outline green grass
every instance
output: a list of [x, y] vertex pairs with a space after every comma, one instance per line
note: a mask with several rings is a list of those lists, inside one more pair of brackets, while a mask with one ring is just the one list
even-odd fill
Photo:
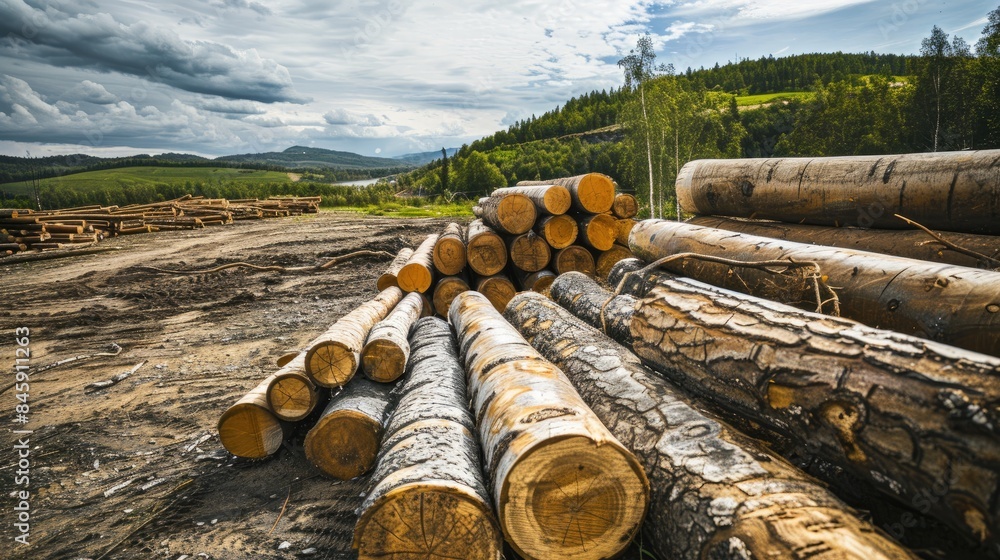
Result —
[[772, 103], [778, 100], [789, 99], [799, 99], [804, 100], [813, 96], [814, 92], [780, 92], [772, 93], [742, 96], [737, 96], [737, 106], [742, 107], [761, 105]]
[[[201, 182], [207, 184], [225, 182], [257, 183], [284, 182], [289, 181], [288, 174], [280, 172], [227, 168], [201, 167], [149, 167], [142, 166], [77, 173], [41, 180], [41, 186], [66, 187], [79, 191], [96, 190], [114, 185], [127, 186], [136, 186], [161, 184], [184, 185], [189, 182], [193, 184]], [[0, 185], [3, 190], [15, 194], [29, 195], [30, 189], [28, 182], [19, 182]]]
[[371, 205], [363, 207], [354, 206], [343, 207], [323, 208], [324, 211], [343, 211], [378, 216], [397, 218], [442, 218], [446, 217], [463, 218], [472, 218], [472, 201], [465, 203], [437, 204], [428, 204], [420, 206], [403, 205], [395, 202], [390, 202], [377, 205]]

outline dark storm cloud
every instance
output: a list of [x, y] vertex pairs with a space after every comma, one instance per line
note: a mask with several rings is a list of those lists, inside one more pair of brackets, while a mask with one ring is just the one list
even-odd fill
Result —
[[[7, 0], [0, 3], [0, 36], [8, 37], [0, 51], [13, 50], [15, 56], [31, 58], [59, 66], [92, 68], [102, 71], [129, 74], [191, 92], [270, 103], [279, 102], [309, 102], [293, 90], [291, 78], [287, 69], [273, 60], [261, 57], [254, 49], [240, 50], [215, 42], [185, 40], [169, 29], [143, 21], [125, 23], [106, 13], [82, 13], [59, 11], [65, 6], [48, 7], [44, 11], [31, 7], [22, 0]], [[251, 9], [257, 3], [244, 0], [229, 0], [232, 4], [245, 5]]]

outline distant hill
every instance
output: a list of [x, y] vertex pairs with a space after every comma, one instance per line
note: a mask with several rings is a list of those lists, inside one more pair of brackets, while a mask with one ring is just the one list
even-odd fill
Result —
[[213, 161], [218, 162], [250, 163], [285, 167], [290, 169], [313, 168], [362, 169], [385, 168], [412, 168], [418, 166], [408, 162], [390, 158], [386, 158], [363, 156], [356, 153], [301, 146], [293, 146], [281, 152], [271, 152], [251, 154], [242, 154], [218, 157]]
[[[405, 162], [413, 165], [414, 166], [421, 166], [441, 158], [441, 150], [434, 151], [406, 154], [392, 157], [392, 159]], [[458, 148], [449, 148], [445, 150], [449, 158], [452, 157], [458, 152]]]

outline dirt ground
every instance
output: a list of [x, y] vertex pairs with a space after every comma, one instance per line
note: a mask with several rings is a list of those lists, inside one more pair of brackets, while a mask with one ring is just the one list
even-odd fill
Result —
[[[305, 460], [302, 444], [304, 430], [294, 434], [276, 455], [259, 463], [237, 459], [221, 448], [215, 422], [225, 409], [275, 369], [274, 359], [302, 346], [351, 309], [375, 295], [375, 281], [389, 259], [359, 259], [316, 274], [284, 274], [235, 269], [198, 277], [157, 274], [139, 267], [204, 268], [241, 260], [263, 265], [305, 266], [323, 262], [329, 257], [363, 249], [394, 252], [440, 230], [447, 221], [427, 219], [396, 220], [325, 212], [293, 218], [243, 222], [204, 230], [147, 234], [106, 240], [101, 246], [121, 247], [117, 252], [0, 267], [0, 350], [4, 363], [0, 391], [0, 492], [4, 558], [216, 558], [355, 558], [350, 549], [353, 528], [367, 478], [339, 482], [324, 477]], [[109, 351], [110, 344], [120, 345], [122, 352], [30, 373], [28, 425], [15, 423], [17, 399], [14, 387], [15, 328], [30, 328], [31, 372], [71, 357]], [[19, 429], [29, 429], [30, 546], [14, 543], [17, 498], [18, 445]], [[106, 390], [86, 391], [85, 385], [115, 376], [145, 362], [132, 376]], [[639, 558], [636, 545], [625, 558]]]

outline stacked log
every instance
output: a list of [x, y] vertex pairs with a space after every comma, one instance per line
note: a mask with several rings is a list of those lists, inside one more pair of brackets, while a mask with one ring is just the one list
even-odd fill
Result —
[[371, 329], [361, 353], [362, 368], [366, 376], [374, 381], [386, 383], [393, 382], [403, 374], [410, 354], [408, 339], [411, 326], [421, 317], [425, 302], [419, 293], [408, 293], [386, 317]]
[[268, 388], [274, 380], [274, 375], [264, 380], [224, 412], [221, 416], [217, 425], [220, 441], [226, 450], [239, 457], [251, 459], [263, 459], [273, 454], [280, 448], [289, 427], [287, 423], [283, 422], [276, 417], [268, 402], [267, 393]]

